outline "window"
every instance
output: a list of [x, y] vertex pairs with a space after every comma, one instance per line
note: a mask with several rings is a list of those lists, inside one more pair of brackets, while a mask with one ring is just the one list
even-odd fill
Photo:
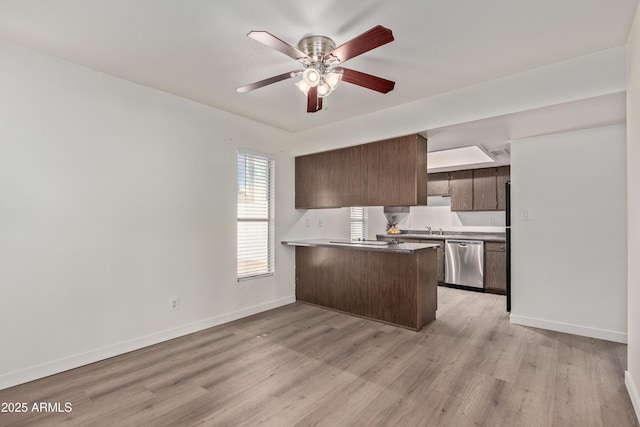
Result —
[[273, 274], [274, 270], [274, 160], [262, 155], [239, 150], [237, 158], [238, 162], [237, 175], [238, 190], [237, 199], [237, 280], [243, 280]]
[[365, 240], [367, 236], [367, 209], [363, 207], [350, 207], [350, 239], [355, 240], [360, 239]]

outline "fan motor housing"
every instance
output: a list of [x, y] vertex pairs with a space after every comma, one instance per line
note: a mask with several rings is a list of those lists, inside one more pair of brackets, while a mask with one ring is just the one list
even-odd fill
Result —
[[313, 62], [321, 62], [326, 54], [334, 50], [336, 46], [333, 40], [325, 36], [319, 36], [315, 35], [305, 37], [298, 42], [298, 49], [312, 58]]

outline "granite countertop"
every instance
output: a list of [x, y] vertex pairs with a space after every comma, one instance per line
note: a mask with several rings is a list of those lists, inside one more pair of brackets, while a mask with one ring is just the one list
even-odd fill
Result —
[[473, 240], [478, 240], [500, 242], [505, 242], [506, 238], [505, 233], [466, 232], [457, 232], [445, 231], [442, 235], [437, 232], [433, 232], [430, 234], [426, 231], [421, 231], [407, 230], [399, 234], [392, 235], [384, 233], [376, 235], [378, 239], [383, 238], [396, 238], [411, 239], [434, 240], [460, 239]]
[[349, 240], [333, 239], [312, 239], [310, 240], [299, 240], [283, 241], [280, 243], [292, 246], [323, 247], [331, 247], [385, 252], [396, 253], [415, 253], [422, 250], [439, 247], [439, 244], [413, 243], [401, 242], [397, 244], [393, 243], [389, 244], [382, 243], [378, 240], [373, 241], [355, 242], [350, 242]]

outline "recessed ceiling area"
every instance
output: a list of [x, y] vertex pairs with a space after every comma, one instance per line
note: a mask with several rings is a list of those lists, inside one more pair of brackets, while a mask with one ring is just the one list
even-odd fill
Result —
[[429, 172], [436, 172], [510, 164], [510, 145], [512, 140], [554, 133], [625, 123], [626, 119], [626, 92], [600, 96], [496, 117], [428, 130], [420, 133], [428, 139], [428, 152], [437, 151], [449, 148], [479, 145], [495, 157], [495, 162], [470, 165], [465, 167], [446, 167], [429, 169]]
[[432, 151], [429, 153], [427, 166], [429, 170], [446, 168], [450, 167], [461, 168], [461, 167], [475, 165], [494, 161], [493, 158], [478, 145], [471, 145], [469, 146], [452, 148], [436, 151]]
[[[476, 84], [625, 44], [639, 0], [541, 0], [524, 2], [508, 0], [404, 0], [400, 3], [378, 0], [353, 2], [298, 0], [242, 1], [122, 0], [0, 0], [0, 40], [18, 45], [120, 78], [186, 98], [295, 133], [397, 106]], [[237, 93], [236, 87], [297, 69], [296, 61], [247, 37], [250, 30], [265, 30], [294, 46], [306, 35], [325, 35], [339, 45], [377, 25], [392, 29], [395, 40], [347, 62], [348, 67], [396, 82], [394, 90], [385, 94], [343, 83], [326, 101], [321, 112], [306, 114], [306, 98], [290, 79], [247, 93]]]

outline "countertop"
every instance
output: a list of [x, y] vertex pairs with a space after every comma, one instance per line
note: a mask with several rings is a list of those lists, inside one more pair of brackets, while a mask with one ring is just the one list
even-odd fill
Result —
[[358, 250], [364, 250], [384, 252], [395, 253], [415, 253], [422, 250], [439, 247], [439, 244], [415, 243], [405, 243], [382, 245], [376, 241], [367, 241], [359, 243], [346, 240], [334, 239], [313, 239], [311, 240], [299, 240], [283, 241], [280, 243], [292, 246], [323, 247], [336, 247]]
[[506, 238], [505, 233], [494, 233], [472, 232], [448, 232], [446, 231], [441, 235], [436, 232], [430, 234], [426, 231], [422, 232], [423, 231], [417, 232], [409, 229], [408, 231], [393, 235], [385, 233], [376, 235], [378, 239], [383, 238], [415, 239], [428, 240], [441, 240], [454, 239], [477, 240], [496, 242], [505, 242]]

